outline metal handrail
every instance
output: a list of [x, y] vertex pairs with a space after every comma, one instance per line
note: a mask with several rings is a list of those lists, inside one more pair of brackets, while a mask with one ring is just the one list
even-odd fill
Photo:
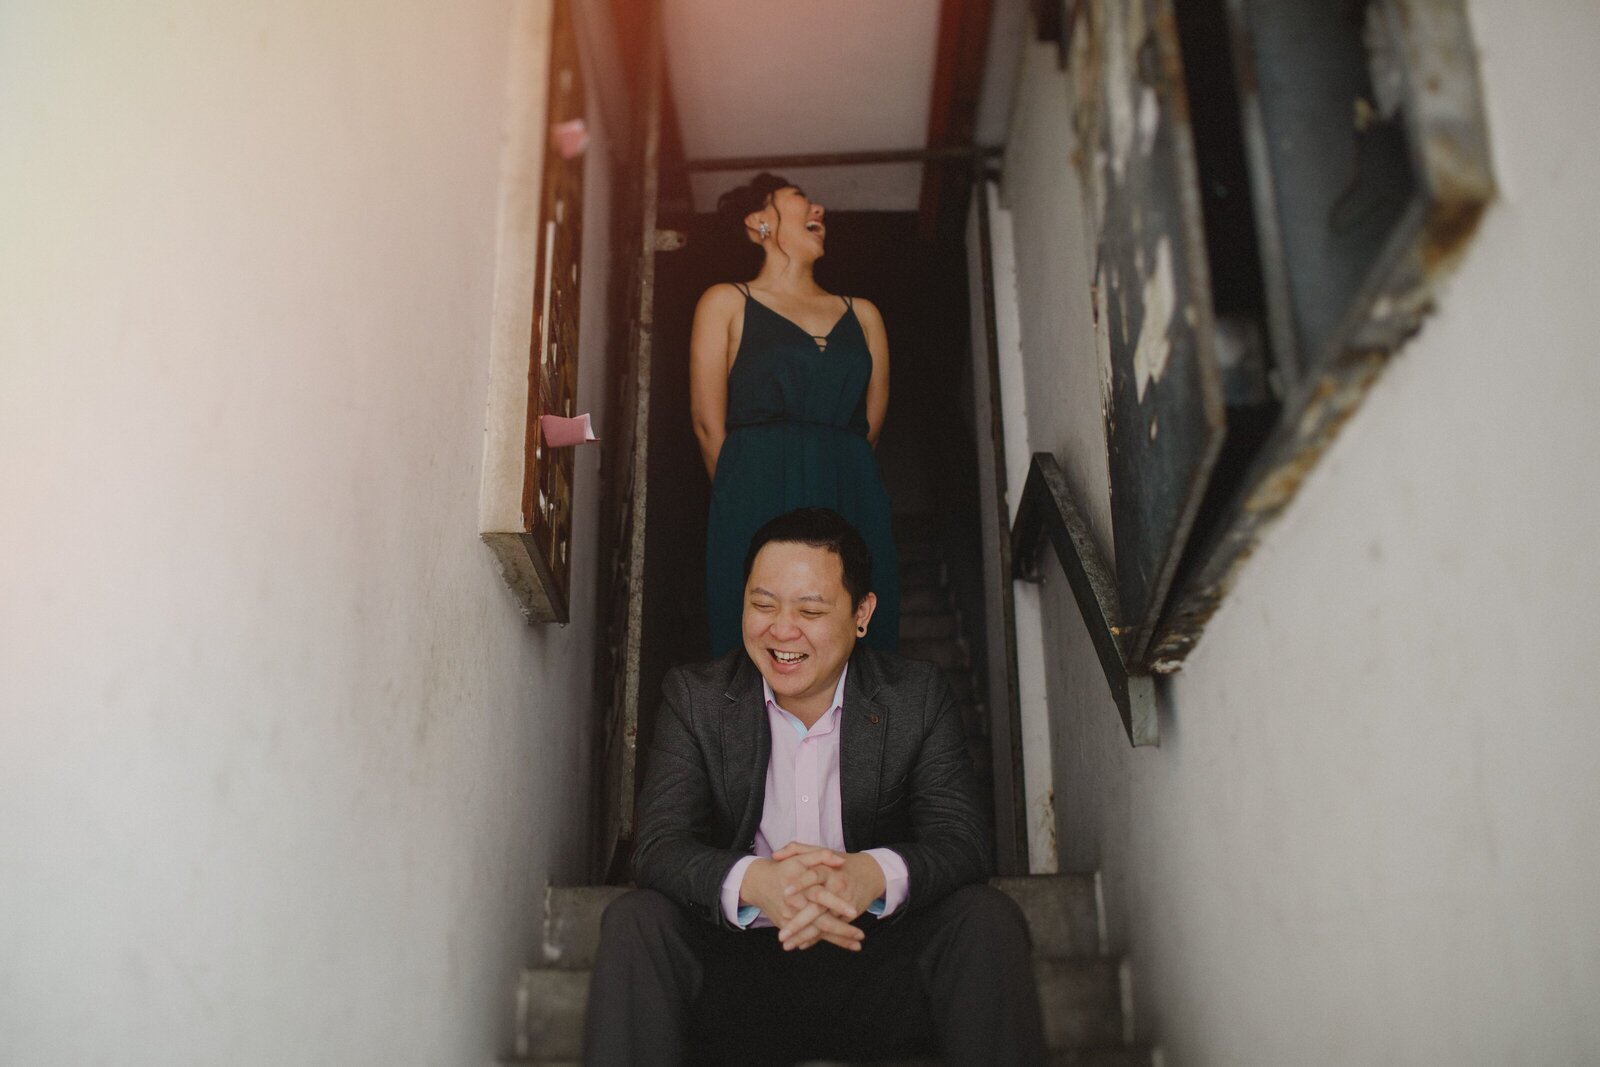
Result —
[[1155, 746], [1159, 744], [1155, 682], [1149, 673], [1131, 669], [1125, 661], [1120, 634], [1120, 610], [1114, 573], [1102, 557], [1082, 510], [1078, 507], [1059, 464], [1051, 453], [1034, 453], [1011, 533], [1013, 576], [1016, 580], [1039, 581], [1035, 563], [1046, 539], [1052, 547], [1071, 588], [1132, 746]]

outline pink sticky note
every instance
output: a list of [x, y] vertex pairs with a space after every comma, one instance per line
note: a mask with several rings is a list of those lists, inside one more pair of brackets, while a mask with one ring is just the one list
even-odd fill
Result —
[[588, 146], [590, 140], [585, 121], [581, 117], [554, 124], [551, 130], [552, 141], [563, 159], [570, 160], [582, 154]]
[[599, 440], [592, 430], [590, 414], [586, 413], [572, 418], [549, 415], [540, 416], [541, 429], [546, 445], [550, 447], [562, 447], [579, 445]]

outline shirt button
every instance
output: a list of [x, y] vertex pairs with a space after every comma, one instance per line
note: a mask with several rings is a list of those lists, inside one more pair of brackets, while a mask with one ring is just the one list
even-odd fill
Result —
[[801, 802], [805, 803], [809, 802], [809, 796], [804, 794], [801, 798]]

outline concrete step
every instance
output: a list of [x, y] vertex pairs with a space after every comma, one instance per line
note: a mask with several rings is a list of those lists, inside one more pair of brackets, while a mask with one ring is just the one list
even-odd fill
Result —
[[[1098, 958], [1101, 942], [1095, 875], [1089, 874], [995, 878], [990, 883], [1015, 898], [1027, 918], [1033, 938], [1039, 987], [1052, 1065], [1067, 1067], [1146, 1067], [1152, 1063], [1150, 1050], [1122, 1046], [1122, 980], [1118, 961]], [[559, 1066], [577, 1062], [589, 971], [597, 947], [601, 915], [607, 904], [627, 890], [623, 887], [553, 887], [547, 891], [542, 965], [523, 972], [517, 991], [517, 1046], [519, 1056], [502, 1062]], [[879, 1064], [873, 1067], [910, 1067], [914, 1066]]]
[[943, 547], [936, 541], [918, 538], [898, 541], [896, 545], [896, 551], [901, 565], [914, 562], [938, 561], [943, 558]]
[[970, 669], [970, 656], [964, 642], [957, 639], [901, 640], [899, 647], [899, 654], [908, 658], [931, 661], [949, 671]]
[[901, 642], [929, 639], [954, 638], [959, 634], [958, 615], [952, 610], [947, 609], [936, 612], [910, 612], [902, 611], [899, 634]]
[[1035, 969], [1045, 1026], [1046, 1046], [1051, 1049], [1081, 1048], [1120, 1044], [1124, 1039], [1121, 962], [1110, 959], [1035, 959]]
[[[1016, 899], [1028, 921], [1033, 939], [1049, 1044], [1058, 1051], [1049, 1062], [1097, 1067], [1121, 1067], [1150, 1063], [1148, 1051], [1115, 1047], [1121, 1039], [1121, 979], [1117, 961], [1097, 958], [1101, 943], [1095, 876], [1083, 874], [995, 878], [991, 883]], [[581, 1041], [581, 1021], [603, 910], [626, 887], [553, 887], [547, 891], [542, 965], [525, 971], [518, 985], [517, 1052], [526, 1058], [514, 1062], [554, 1064], [577, 1057]]]
[[[1088, 957], [1100, 954], [1100, 938], [1095, 880], [1092, 873], [995, 878], [990, 882], [1015, 899], [1028, 919], [1037, 956], [1051, 958]], [[601, 916], [608, 903], [628, 890], [624, 887], [602, 886], [594, 887], [551, 887], [547, 892], [545, 906], [545, 932], [539, 966], [546, 969], [586, 970], [592, 966], [598, 945]]]
[[586, 970], [592, 966], [598, 946], [602, 913], [612, 900], [628, 891], [627, 887], [611, 886], [586, 886], [582, 887], [550, 887], [546, 893], [542, 955], [542, 965], [549, 968]]
[[945, 571], [943, 562], [939, 560], [904, 563], [901, 567], [901, 575], [902, 595], [911, 590], [932, 589], [942, 590], [945, 583]]
[[1015, 899], [1028, 919], [1036, 956], [1049, 958], [1098, 957], [1102, 948], [1096, 881], [1094, 874], [1061, 874], [993, 878], [990, 883]]
[[[1036, 959], [1035, 964], [1048, 1048], [1053, 1050], [1092, 1049], [1120, 1044], [1123, 1038], [1120, 964], [1114, 960]], [[587, 995], [588, 971], [533, 968], [522, 971], [517, 990], [516, 1056], [536, 1062], [574, 1060], [581, 1056], [582, 1024]]]
[[1106, 1046], [1076, 1050], [1057, 1050], [1051, 1053], [1048, 1062], [1051, 1067], [1153, 1067], [1159, 1062], [1150, 1048], [1137, 1046]]
[[949, 593], [941, 586], [923, 586], [916, 588], [902, 590], [901, 608], [903, 620], [913, 614], [942, 612], [950, 610]]
[[[1043, 1067], [1151, 1067], [1154, 1061], [1150, 1050], [1131, 1046], [1108, 1046], [1099, 1048], [1055, 1050], [1048, 1053]], [[826, 1061], [811, 1061], [798, 1067], [944, 1067], [938, 1060], [917, 1059], [848, 1064]]]
[[955, 703], [962, 717], [963, 722], [969, 725], [969, 731], [985, 737], [988, 733], [988, 713], [986, 707], [982, 702], [974, 700], [956, 700]]
[[970, 670], [964, 669], [946, 673], [950, 685], [954, 701], [961, 703], [973, 703], [977, 701], [975, 681]]
[[548, 968], [530, 968], [523, 971], [517, 983], [515, 1049], [517, 1056], [576, 1060], [581, 1057], [583, 1018], [587, 1000], [590, 972], [586, 970], [560, 970]]
[[[1134, 1046], [1107, 1046], [1095, 1048], [1054, 1050], [1048, 1054], [1044, 1067], [1153, 1067], [1155, 1061], [1150, 1049]], [[870, 1063], [842, 1064], [824, 1061], [814, 1061], [801, 1067], [944, 1067], [938, 1060], [899, 1060], [895, 1061], [874, 1061]], [[543, 1067], [581, 1067], [580, 1061], [573, 1059], [555, 1059], [504, 1057], [499, 1062], [510, 1067], [519, 1067], [523, 1065]]]
[[892, 526], [897, 542], [911, 542], [919, 540], [939, 541], [943, 536], [948, 520], [942, 512], [924, 512], [922, 513], [900, 513], [892, 516]]

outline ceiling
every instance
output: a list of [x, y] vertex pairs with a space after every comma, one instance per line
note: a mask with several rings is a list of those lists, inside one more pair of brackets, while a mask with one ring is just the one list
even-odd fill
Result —
[[[927, 145], [939, 31], [940, 2], [931, 0], [663, 0], [667, 68], [685, 155], [691, 159], [918, 148]], [[918, 207], [923, 168], [919, 162], [784, 170], [815, 199], [834, 209], [915, 211]], [[690, 176], [696, 210], [711, 210], [720, 192], [749, 178], [752, 172], [698, 172]]]

